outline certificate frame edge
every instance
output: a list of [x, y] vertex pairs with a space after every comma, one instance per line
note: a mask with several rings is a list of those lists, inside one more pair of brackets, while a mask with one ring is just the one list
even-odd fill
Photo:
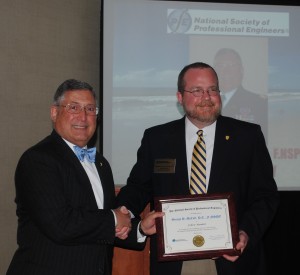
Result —
[[191, 252], [165, 253], [164, 235], [163, 224], [163, 218], [156, 219], [157, 243], [157, 247], [158, 261], [176, 261], [185, 260], [206, 259], [219, 257], [225, 254], [233, 256], [241, 255], [241, 252], [235, 249], [237, 242], [239, 241], [237, 219], [233, 192], [228, 192], [224, 193], [218, 193], [195, 195], [187, 195], [183, 196], [179, 195], [168, 196], [154, 197], [154, 207], [155, 211], [162, 212], [162, 202], [175, 202], [197, 200], [201, 201], [206, 200], [210, 200], [227, 199], [228, 203], [229, 211], [229, 216], [233, 248], [216, 250], [211, 250]]

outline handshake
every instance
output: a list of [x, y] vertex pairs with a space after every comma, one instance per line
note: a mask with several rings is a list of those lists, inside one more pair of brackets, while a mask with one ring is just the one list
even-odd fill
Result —
[[[131, 230], [131, 219], [132, 217], [130, 212], [125, 206], [121, 206], [120, 208], [114, 209], [113, 210], [117, 221], [115, 231], [115, 236], [123, 240], [127, 238], [129, 233]], [[138, 226], [139, 226], [140, 231], [144, 233], [144, 235], [152, 235], [156, 233], [156, 230], [155, 219], [164, 216], [164, 212], [157, 212], [153, 211], [149, 213], [148, 213], [141, 221]]]

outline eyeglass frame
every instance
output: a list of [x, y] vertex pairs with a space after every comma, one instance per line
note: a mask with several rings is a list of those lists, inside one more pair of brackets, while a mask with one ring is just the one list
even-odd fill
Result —
[[[89, 104], [84, 106], [78, 103], [69, 103], [65, 105], [59, 104], [55, 105], [58, 107], [64, 107], [68, 113], [73, 114], [78, 114], [85, 110], [86, 115], [97, 116], [99, 112], [99, 108], [96, 106], [92, 104]], [[95, 109], [95, 113], [93, 114], [89, 113], [89, 111], [87, 111], [87, 108], [88, 106], [96, 108]], [[72, 112], [72, 108], [71, 110], [70, 107], [71, 105], [75, 106], [79, 106], [80, 107], [77, 112]]]
[[197, 97], [201, 97], [203, 96], [205, 92], [207, 92], [209, 96], [215, 96], [219, 94], [220, 94], [220, 92], [219, 88], [215, 87], [213, 87], [206, 89], [206, 90], [199, 87], [195, 87], [190, 90], [183, 90], [183, 92], [187, 92], [193, 94], [193, 96]]

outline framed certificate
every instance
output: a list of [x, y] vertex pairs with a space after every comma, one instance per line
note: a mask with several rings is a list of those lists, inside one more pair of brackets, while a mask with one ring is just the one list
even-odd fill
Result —
[[238, 241], [238, 233], [234, 201], [232, 193], [217, 193], [213, 194], [193, 195], [184, 196], [155, 197], [154, 201], [155, 211], [165, 212], [164, 216], [156, 221], [158, 248], [158, 261], [188, 260], [220, 257], [224, 254], [233, 255], [239, 255], [240, 251], [236, 251], [235, 247]]

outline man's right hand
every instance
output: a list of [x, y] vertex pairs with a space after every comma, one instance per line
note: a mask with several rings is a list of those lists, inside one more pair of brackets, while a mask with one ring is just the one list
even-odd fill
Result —
[[127, 238], [129, 233], [131, 230], [131, 217], [130, 213], [126, 207], [125, 206], [121, 206], [120, 208], [114, 209], [113, 210], [116, 216], [117, 221], [116, 228], [116, 237], [118, 237], [121, 239], [125, 239]]

